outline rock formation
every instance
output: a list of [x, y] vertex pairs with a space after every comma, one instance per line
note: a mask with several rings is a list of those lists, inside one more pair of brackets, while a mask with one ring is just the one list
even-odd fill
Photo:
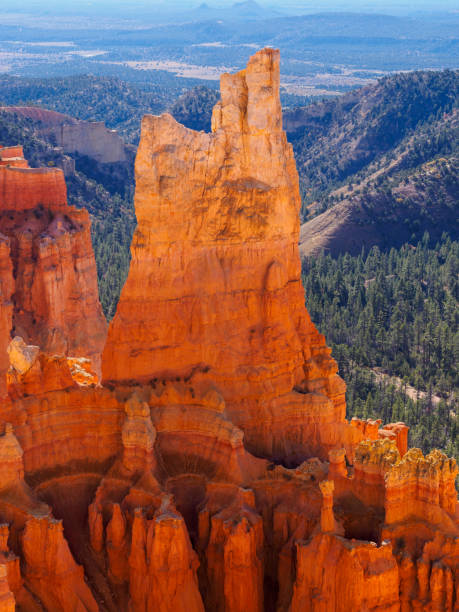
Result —
[[22, 147], [0, 149], [0, 156], [6, 162], [13, 161], [0, 167], [0, 253], [1, 302], [0, 323], [3, 332], [0, 353], [0, 378], [4, 390], [4, 375], [7, 368], [6, 348], [12, 336], [19, 336], [28, 344], [35, 344], [46, 352], [93, 359], [97, 370], [100, 365], [100, 355], [105, 339], [106, 323], [99, 303], [95, 263], [91, 244], [88, 212], [67, 206], [65, 180], [62, 171], [57, 169], [30, 169], [23, 158]]
[[[136, 191], [135, 202], [138, 225], [132, 244], [132, 263], [108, 337], [103, 358], [103, 376], [106, 382], [150, 381], [156, 379], [211, 380], [221, 391], [230, 419], [244, 431], [247, 448], [258, 455], [299, 461], [336, 444], [344, 417], [344, 386], [324, 339], [314, 327], [305, 308], [298, 248], [300, 194], [292, 150], [282, 129], [282, 119], [279, 95], [279, 55], [268, 52], [252, 57], [245, 71], [221, 77], [221, 101], [215, 106], [211, 135], [186, 129], [168, 115], [144, 118], [136, 165]], [[348, 429], [349, 437], [357, 433]]]
[[[212, 134], [196, 133], [177, 124], [170, 116], [144, 118], [137, 162], [136, 212], [139, 224], [133, 241], [131, 269], [102, 355], [102, 384], [98, 384], [91, 362], [66, 349], [75, 341], [75, 312], [88, 322], [86, 306], [97, 299], [92, 253], [76, 247], [88, 226], [77, 227], [73, 209], [17, 207], [0, 215], [10, 232], [0, 243], [1, 321], [4, 331], [5, 396], [0, 405], [0, 611], [42, 611], [281, 612], [458, 610], [459, 604], [459, 521], [455, 483], [457, 464], [437, 450], [424, 457], [418, 449], [408, 449], [406, 425], [345, 419], [344, 387], [324, 339], [314, 327], [305, 309], [298, 252], [298, 184], [291, 150], [282, 131], [279, 98], [279, 53], [269, 49], [258, 52], [242, 73], [222, 76], [222, 97], [214, 112]], [[60, 331], [70, 336], [61, 349], [46, 342], [56, 320], [43, 318], [39, 334], [30, 322], [31, 278], [36, 276], [60, 304]], [[69, 250], [55, 248], [56, 258], [41, 268], [14, 232], [19, 220], [32, 230], [32, 244], [58, 220]], [[77, 277], [64, 256], [73, 248], [86, 255], [84, 273]], [[77, 292], [91, 296], [90, 302], [74, 298]], [[68, 295], [76, 302], [74, 311], [66, 305]]]
[[40, 133], [45, 137], [51, 140], [66, 153], [77, 153], [91, 158], [102, 164], [124, 163], [128, 161], [129, 151], [125, 144], [117, 132], [106, 127], [103, 122], [93, 122], [80, 120], [68, 115], [36, 107], [0, 107], [1, 111], [11, 112], [20, 117], [31, 119], [36, 122]]

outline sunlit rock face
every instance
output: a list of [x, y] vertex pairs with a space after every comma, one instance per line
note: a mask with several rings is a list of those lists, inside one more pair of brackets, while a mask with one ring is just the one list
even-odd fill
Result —
[[0, 205], [0, 325], [2, 332], [0, 355], [1, 386], [4, 392], [4, 376], [7, 365], [5, 350], [12, 336], [19, 336], [28, 344], [38, 345], [42, 350], [95, 360], [95, 368], [100, 370], [100, 354], [106, 337], [106, 322], [99, 302], [96, 271], [90, 236], [90, 225], [87, 211], [68, 206], [65, 180], [61, 169], [29, 168], [22, 155], [22, 147], [0, 148]]
[[[197, 133], [180, 126], [169, 116], [145, 117], [137, 162], [136, 212], [139, 224], [133, 243], [131, 270], [103, 352], [101, 384], [94, 367], [100, 360], [103, 340], [83, 326], [99, 319], [93, 251], [71, 245], [89, 245], [88, 224], [77, 227], [78, 213], [51, 208], [0, 211], [2, 227], [31, 226], [31, 251], [27, 230], [0, 238], [0, 326], [4, 333], [0, 355], [4, 396], [0, 403], [0, 612], [98, 612], [366, 612], [457, 611], [459, 606], [459, 519], [457, 510], [456, 463], [437, 450], [424, 457], [418, 449], [407, 449], [407, 428], [402, 422], [383, 426], [380, 421], [344, 420], [344, 388], [324, 339], [312, 324], [305, 309], [298, 253], [298, 183], [291, 150], [280, 127], [278, 52], [268, 49], [256, 54], [242, 73], [222, 76], [222, 101], [215, 107], [212, 134]], [[28, 327], [32, 305], [42, 309], [30, 279], [39, 278], [45, 295], [54, 296], [60, 309], [59, 324], [51, 315]], [[53, 256], [39, 269], [33, 244], [55, 227]], [[78, 354], [74, 331], [81, 317], [85, 350]], [[3, 153], [20, 165], [20, 147]], [[71, 251], [75, 268], [63, 264]], [[61, 345], [49, 338], [68, 338]]]
[[132, 244], [132, 263], [109, 334], [103, 357], [103, 379], [108, 382], [147, 382], [159, 378], [214, 382], [222, 394], [232, 421], [244, 430], [247, 447], [258, 455], [302, 459], [335, 444], [337, 425], [344, 417], [344, 386], [324, 339], [314, 327], [305, 308], [298, 248], [300, 194], [292, 149], [283, 131], [279, 91], [279, 52], [268, 49], [253, 55], [244, 71], [221, 77], [221, 100], [214, 109], [211, 134], [189, 130], [168, 115], [144, 117], [136, 165], [136, 191], [135, 202], [138, 225]]

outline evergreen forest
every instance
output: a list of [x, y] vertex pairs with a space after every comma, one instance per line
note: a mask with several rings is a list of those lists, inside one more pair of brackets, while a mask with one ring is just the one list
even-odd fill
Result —
[[459, 460], [459, 424], [457, 391], [459, 386], [459, 241], [454, 241], [445, 233], [440, 241], [431, 247], [428, 234], [416, 245], [408, 244], [382, 253], [377, 246], [356, 256], [345, 254], [335, 258], [324, 254], [303, 260], [303, 278], [307, 307], [312, 319], [326, 338], [339, 367], [340, 374], [347, 383], [347, 405], [348, 417], [378, 418], [385, 422], [405, 421], [410, 427], [410, 444], [427, 452], [436, 446]]

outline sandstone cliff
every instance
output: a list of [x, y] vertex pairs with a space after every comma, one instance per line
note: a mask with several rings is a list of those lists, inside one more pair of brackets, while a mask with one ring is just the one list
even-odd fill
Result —
[[108, 128], [101, 122], [94, 122], [79, 120], [68, 115], [36, 107], [1, 107], [0, 110], [10, 112], [21, 117], [28, 118], [38, 122], [39, 132], [47, 138], [51, 137], [55, 144], [61, 148], [66, 153], [78, 153], [89, 157], [103, 164], [123, 163], [128, 161], [127, 149], [125, 144], [117, 132]]
[[[137, 163], [136, 205], [139, 224], [133, 243], [131, 269], [103, 354], [103, 384], [97, 386], [86, 361], [48, 353], [16, 336], [8, 345], [8, 394], [0, 405], [0, 610], [48, 611], [283, 612], [457, 611], [459, 607], [459, 521], [455, 483], [457, 464], [436, 450], [424, 457], [418, 449], [407, 449], [407, 428], [402, 422], [383, 426], [380, 421], [344, 420], [344, 388], [323, 337], [318, 334], [305, 311], [298, 255], [298, 186], [292, 155], [281, 129], [278, 92], [279, 52], [265, 49], [254, 56], [244, 72], [222, 76], [222, 102], [215, 108], [212, 135], [185, 130], [168, 116], [145, 118]], [[13, 237], [0, 242], [1, 324], [8, 330], [14, 284]], [[62, 301], [71, 268], [62, 266], [63, 283], [54, 295]], [[46, 287], [56, 281], [56, 267], [49, 266]], [[95, 280], [95, 271], [88, 267], [87, 286]]]
[[0, 317], [3, 332], [0, 362], [0, 370], [3, 378], [7, 367], [6, 348], [12, 336], [21, 336], [28, 344], [35, 344], [47, 352], [91, 358], [99, 368], [101, 349], [105, 339], [106, 323], [99, 303], [95, 262], [91, 245], [89, 217], [85, 210], [78, 210], [67, 205], [65, 180], [61, 169], [30, 169], [22, 156], [22, 147], [11, 152], [11, 148], [0, 149], [0, 155], [6, 163], [12, 158], [14, 163], [0, 166], [0, 208], [1, 262], [0, 266], [2, 303]]

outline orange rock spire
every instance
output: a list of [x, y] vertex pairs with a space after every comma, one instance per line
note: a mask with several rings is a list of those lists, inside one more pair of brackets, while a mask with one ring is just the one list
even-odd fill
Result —
[[[311, 322], [305, 307], [298, 250], [300, 194], [292, 149], [283, 131], [279, 89], [279, 51], [264, 49], [251, 58], [246, 69], [234, 75], [224, 74], [221, 79], [221, 100], [214, 109], [211, 134], [188, 130], [168, 115], [144, 117], [136, 165], [136, 191], [135, 202], [138, 225], [132, 244], [132, 263], [109, 334], [103, 357], [103, 379], [108, 382], [148, 382], [156, 378], [210, 380], [219, 387], [233, 421], [244, 430], [249, 448], [258, 454], [284, 457], [295, 452], [317, 452], [321, 442], [332, 444], [334, 435], [326, 424], [344, 420], [344, 385], [323, 339]], [[325, 422], [321, 432], [312, 432], [311, 419]], [[284, 447], [283, 433], [292, 439], [288, 449]], [[280, 430], [291, 421], [289, 434]]]
[[[0, 212], [0, 328], [4, 335], [0, 369], [7, 369], [8, 395], [0, 400], [0, 612], [24, 611], [177, 612], [366, 612], [457, 611], [459, 607], [459, 521], [455, 483], [457, 463], [436, 450], [425, 456], [417, 449], [407, 450], [407, 426], [345, 418], [344, 388], [324, 339], [312, 324], [305, 308], [298, 253], [298, 183], [291, 150], [281, 129], [278, 51], [262, 50], [251, 59], [246, 70], [222, 77], [222, 100], [214, 109], [212, 134], [197, 133], [180, 126], [168, 115], [144, 118], [137, 164], [136, 210], [139, 224], [133, 242], [131, 268], [103, 355], [103, 385], [96, 385], [87, 361], [64, 354], [77, 349], [97, 357], [101, 344], [94, 263], [85, 213], [53, 206]], [[5, 159], [20, 158], [20, 150], [5, 152]]]

